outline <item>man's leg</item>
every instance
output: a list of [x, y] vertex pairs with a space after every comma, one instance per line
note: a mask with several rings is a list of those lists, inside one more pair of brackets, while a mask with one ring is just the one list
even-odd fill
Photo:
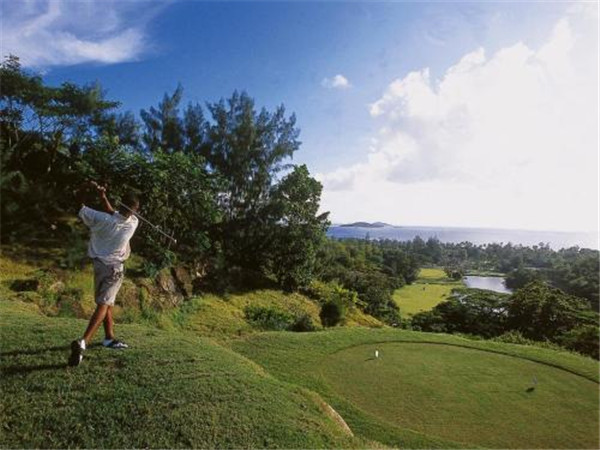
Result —
[[101, 324], [105, 319], [107, 312], [111, 307], [107, 305], [98, 304], [95, 311], [90, 319], [88, 326], [83, 337], [87, 346], [90, 342], [93, 336]]
[[76, 366], [80, 364], [83, 356], [83, 353], [100, 325], [103, 321], [109, 307], [108, 305], [98, 304], [89, 322], [88, 326], [82, 339], [77, 339], [71, 343], [71, 353], [68, 362], [69, 366]]
[[114, 332], [113, 309], [112, 305], [108, 307], [104, 320], [103, 325], [104, 325], [105, 339], [107, 340], [111, 340], [115, 339]]

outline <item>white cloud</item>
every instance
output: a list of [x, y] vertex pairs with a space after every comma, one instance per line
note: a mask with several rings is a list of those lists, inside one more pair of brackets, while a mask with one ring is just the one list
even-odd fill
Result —
[[146, 23], [166, 3], [156, 3], [150, 4], [130, 1], [120, 2], [110, 0], [99, 2], [86, 1], [48, 0], [6, 1], [2, 0], [2, 57], [12, 53], [20, 57], [22, 65], [33, 67], [45, 67], [93, 62], [110, 64], [138, 59], [149, 47], [148, 40], [144, 30]]
[[480, 226], [540, 229], [597, 230], [598, 204], [598, 79], [597, 16], [573, 8], [556, 25], [545, 44], [534, 50], [521, 41], [489, 55], [481, 48], [467, 54], [445, 72], [441, 80], [433, 80], [427, 68], [413, 71], [391, 83], [381, 97], [369, 106], [370, 115], [382, 125], [363, 162], [317, 176], [324, 184], [322, 209], [332, 211], [333, 220], [381, 220], [398, 224]]
[[334, 89], [346, 89], [352, 86], [351, 85], [346, 77], [341, 74], [337, 74], [332, 78], [324, 78], [321, 83], [323, 87]]

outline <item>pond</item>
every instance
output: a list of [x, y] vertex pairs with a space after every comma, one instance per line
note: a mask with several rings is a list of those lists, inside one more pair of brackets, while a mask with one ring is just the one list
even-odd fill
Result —
[[504, 282], [504, 278], [500, 277], [478, 276], [465, 276], [463, 280], [465, 284], [468, 288], [473, 288], [490, 290], [495, 292], [504, 293], [512, 293], [512, 291], [506, 287]]

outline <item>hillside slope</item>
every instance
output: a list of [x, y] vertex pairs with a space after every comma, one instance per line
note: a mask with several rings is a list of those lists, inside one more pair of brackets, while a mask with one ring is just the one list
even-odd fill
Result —
[[85, 328], [85, 321], [71, 318], [49, 318], [40, 314], [36, 305], [0, 300], [2, 417], [0, 446], [15, 448], [31, 447], [54, 448], [80, 447], [91, 448], [182, 448], [354, 448], [374, 445], [348, 435], [328, 414], [325, 407], [314, 394], [271, 377], [252, 362], [204, 338], [195, 337], [188, 333], [166, 332], [139, 325], [123, 325], [119, 327], [120, 336], [129, 342], [132, 348], [126, 351], [113, 351], [99, 347], [88, 348], [83, 364], [76, 368], [65, 367], [69, 342]]

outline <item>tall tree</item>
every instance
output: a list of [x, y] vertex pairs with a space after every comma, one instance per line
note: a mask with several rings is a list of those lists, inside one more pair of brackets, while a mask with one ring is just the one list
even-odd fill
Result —
[[265, 229], [269, 227], [268, 220], [273, 219], [263, 211], [268, 207], [272, 186], [276, 183], [276, 174], [290, 166], [284, 162], [299, 148], [300, 143], [298, 139], [299, 131], [295, 126], [295, 116], [285, 117], [285, 108], [281, 105], [272, 113], [263, 108], [257, 112], [253, 99], [245, 93], [235, 92], [230, 99], [207, 105], [211, 118], [207, 127], [207, 145], [209, 149], [208, 162], [211, 170], [219, 173], [225, 182], [219, 194], [219, 203], [224, 215], [223, 223], [217, 230], [217, 237], [222, 243], [226, 258], [232, 264], [253, 268], [263, 267], [266, 263], [265, 252], [269, 245], [265, 235]]
[[[119, 103], [105, 100], [104, 93], [98, 84], [80, 86], [70, 83], [64, 83], [58, 87], [51, 87], [44, 84], [41, 77], [23, 70], [17, 57], [9, 56], [0, 66], [0, 77], [2, 85], [0, 92], [0, 144], [2, 156], [1, 176], [2, 198], [2, 211], [4, 226], [20, 221], [23, 216], [34, 215], [44, 219], [50, 211], [66, 207], [71, 200], [67, 194], [69, 186], [77, 177], [73, 167], [73, 154], [79, 154], [78, 148], [90, 145], [98, 136], [102, 127], [109, 119], [111, 112]], [[57, 191], [62, 195], [56, 196]]]
[[307, 166], [298, 166], [279, 183], [274, 187], [270, 208], [272, 216], [273, 236], [271, 240], [271, 269], [283, 287], [291, 290], [308, 284], [314, 276], [317, 252], [325, 237], [325, 232], [329, 224], [327, 218], [329, 213], [318, 214], [322, 185], [316, 180], [310, 177]]

